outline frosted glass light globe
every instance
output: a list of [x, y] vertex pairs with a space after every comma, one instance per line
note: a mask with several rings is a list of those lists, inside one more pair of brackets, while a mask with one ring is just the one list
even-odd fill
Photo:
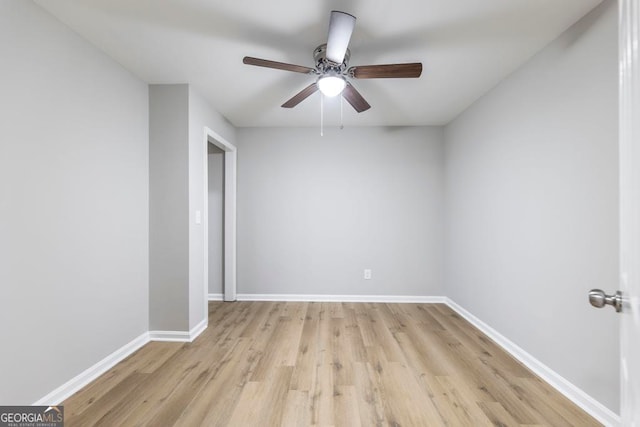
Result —
[[345, 78], [331, 75], [327, 76], [320, 77], [317, 83], [320, 91], [327, 97], [333, 97], [338, 95], [342, 92], [346, 85]]

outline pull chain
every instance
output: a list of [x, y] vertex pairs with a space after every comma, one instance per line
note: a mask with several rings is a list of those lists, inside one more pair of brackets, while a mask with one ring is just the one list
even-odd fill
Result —
[[323, 104], [324, 96], [321, 92], [320, 96], [320, 100], [321, 114], [320, 113], [321, 122], [320, 135], [323, 136]]
[[340, 94], [340, 114], [341, 112], [340, 129], [342, 130], [344, 129], [343, 114], [343, 98]]

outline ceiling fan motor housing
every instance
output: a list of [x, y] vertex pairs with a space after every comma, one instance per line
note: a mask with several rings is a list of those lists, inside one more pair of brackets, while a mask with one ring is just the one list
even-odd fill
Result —
[[348, 48], [346, 51], [343, 62], [340, 64], [333, 62], [326, 58], [326, 51], [327, 45], [323, 44], [314, 49], [313, 53], [316, 73], [320, 75], [346, 75], [347, 70], [350, 57], [350, 51]]

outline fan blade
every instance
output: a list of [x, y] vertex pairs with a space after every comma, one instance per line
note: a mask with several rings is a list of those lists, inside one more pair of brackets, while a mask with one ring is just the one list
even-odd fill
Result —
[[421, 76], [422, 70], [422, 63], [408, 63], [406, 64], [397, 64], [377, 65], [357, 66], [351, 67], [348, 72], [353, 77], [359, 79], [382, 78], [416, 78]]
[[243, 63], [245, 64], [270, 68], [307, 74], [314, 72], [312, 68], [291, 64], [273, 61], [257, 58], [247, 56], [243, 58]]
[[326, 57], [328, 60], [337, 64], [342, 64], [346, 53], [353, 30], [354, 30], [356, 18], [349, 14], [338, 11], [332, 11], [330, 19], [326, 52]]
[[281, 106], [284, 108], [291, 108], [296, 106], [305, 99], [314, 93], [318, 90], [317, 83], [314, 82], [287, 101]]
[[366, 100], [362, 96], [350, 83], [347, 83], [342, 93], [342, 95], [349, 103], [358, 113], [368, 110], [370, 106]]

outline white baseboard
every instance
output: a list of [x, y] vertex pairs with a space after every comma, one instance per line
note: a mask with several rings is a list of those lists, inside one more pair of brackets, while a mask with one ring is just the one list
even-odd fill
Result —
[[189, 335], [190, 340], [188, 341], [191, 342], [193, 341], [207, 328], [208, 324], [208, 318], [205, 318], [198, 324], [195, 327], [190, 330]]
[[109, 355], [100, 361], [65, 383], [37, 401], [33, 405], [41, 406], [45, 405], [50, 406], [58, 405], [75, 393], [106, 372], [115, 365], [149, 342], [149, 334], [145, 332], [130, 342]]
[[45, 405], [50, 406], [59, 404], [106, 372], [115, 365], [120, 362], [140, 348], [151, 341], [182, 342], [191, 342], [197, 338], [208, 326], [208, 319], [204, 319], [188, 332], [184, 331], [154, 331], [146, 332], [141, 335], [76, 376], [37, 401], [33, 405]]
[[544, 364], [530, 354], [453, 301], [449, 298], [445, 298], [447, 305], [493, 340], [501, 347], [524, 365], [581, 408], [606, 426], [620, 426], [621, 422], [620, 416], [609, 409], [592, 397]]
[[223, 301], [223, 294], [221, 293], [209, 293], [208, 296], [208, 300], [211, 301]]
[[191, 342], [197, 338], [206, 328], [208, 325], [208, 320], [204, 318], [201, 322], [189, 331], [149, 331], [150, 341], [167, 342]]
[[438, 296], [403, 296], [381, 295], [328, 295], [306, 294], [237, 294], [237, 301], [279, 301], [286, 302], [290, 301], [301, 302], [366, 302], [389, 303], [446, 303], [446, 297]]
[[189, 332], [185, 331], [149, 331], [150, 341], [166, 342], [189, 342]]

